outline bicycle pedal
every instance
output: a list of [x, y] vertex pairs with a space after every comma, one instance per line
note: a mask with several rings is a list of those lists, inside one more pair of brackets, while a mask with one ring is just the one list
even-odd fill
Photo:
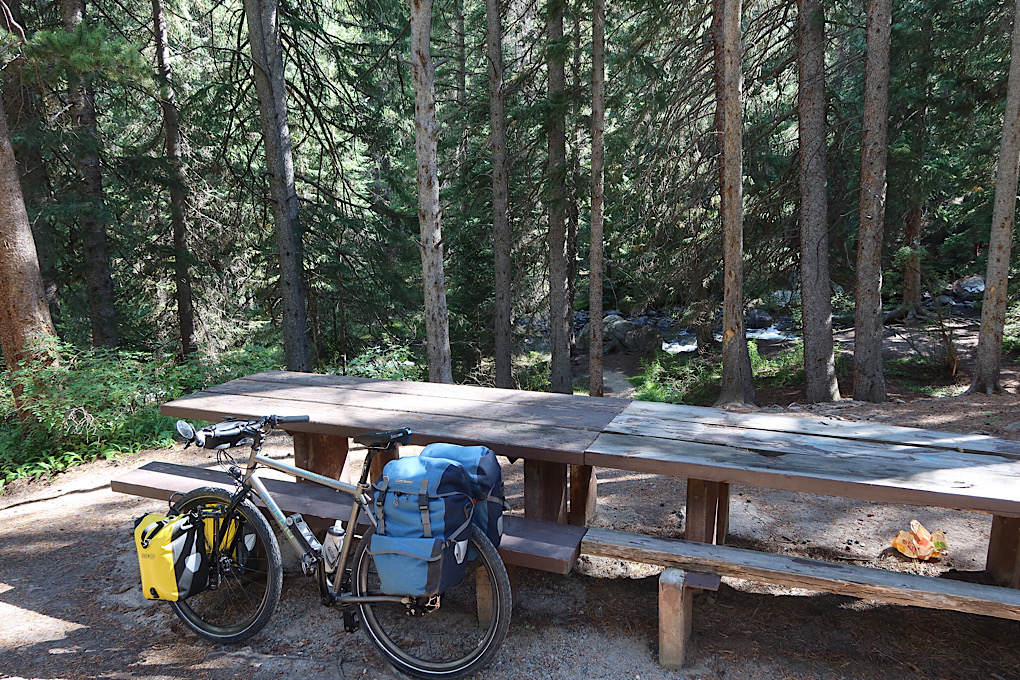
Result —
[[360, 622], [358, 618], [356, 609], [352, 607], [345, 607], [342, 611], [345, 631], [349, 633], [354, 633], [358, 631], [360, 627]]

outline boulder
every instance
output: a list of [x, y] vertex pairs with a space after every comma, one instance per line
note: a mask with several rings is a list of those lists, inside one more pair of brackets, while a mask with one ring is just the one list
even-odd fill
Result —
[[985, 282], [983, 277], [976, 275], [956, 280], [951, 286], [952, 295], [958, 299], [964, 301], [973, 301], [981, 298], [985, 289]]
[[655, 327], [649, 325], [647, 326], [641, 326], [627, 332], [623, 340], [623, 346], [626, 350], [636, 352], [644, 352], [654, 348], [661, 348], [663, 341], [663, 337]]
[[[603, 319], [603, 354], [625, 349], [625, 340], [630, 332], [642, 327], [638, 326], [616, 314], [610, 314]], [[590, 336], [589, 325], [585, 325], [576, 335], [575, 346], [582, 351], [589, 350]], [[652, 327], [644, 327], [653, 331]]]
[[765, 329], [771, 327], [774, 323], [774, 319], [768, 312], [756, 308], [752, 308], [745, 313], [745, 324], [748, 329]]

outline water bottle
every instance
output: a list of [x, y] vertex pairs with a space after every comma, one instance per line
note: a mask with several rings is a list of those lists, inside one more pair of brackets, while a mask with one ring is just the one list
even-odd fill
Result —
[[322, 552], [324, 559], [327, 574], [333, 574], [337, 569], [340, 552], [342, 548], [345, 537], [345, 533], [340, 520], [337, 520], [333, 526], [328, 529], [322, 548]]

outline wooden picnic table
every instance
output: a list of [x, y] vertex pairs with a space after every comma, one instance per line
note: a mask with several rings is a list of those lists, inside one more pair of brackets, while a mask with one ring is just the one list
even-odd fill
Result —
[[688, 478], [686, 540], [724, 544], [727, 528], [730, 483], [898, 504], [941, 507], [989, 513], [993, 518], [987, 565], [990, 575], [1002, 584], [1020, 588], [1020, 443], [976, 434], [960, 434], [808, 416], [726, 412], [718, 409], [634, 401], [621, 412], [585, 452], [584, 463], [590, 465]]
[[537, 519], [586, 524], [596, 500], [594, 466], [688, 478], [686, 539], [710, 543], [725, 543], [731, 483], [893, 503], [955, 508], [993, 514], [987, 569], [998, 581], [1020, 588], [1020, 443], [979, 435], [965, 435], [837, 420], [833, 418], [733, 412], [698, 407], [454, 385], [403, 382], [287, 372], [267, 372], [236, 380], [163, 405], [164, 415], [211, 420], [226, 416], [309, 415], [309, 422], [287, 426], [295, 436], [296, 465], [335, 477], [343, 475], [349, 436], [366, 431], [411, 426], [415, 445], [439, 441], [490, 446], [499, 455], [525, 458], [525, 515]]
[[[336, 478], [344, 477], [349, 437], [368, 431], [410, 427], [413, 432], [412, 444], [420, 445], [437, 442], [488, 446], [499, 455], [524, 459], [525, 483], [525, 515], [536, 519], [586, 525], [595, 508], [595, 480], [590, 467], [584, 465], [584, 453], [606, 426], [627, 407], [631, 400], [565, 395], [460, 385], [408, 382], [277, 371], [272, 371], [241, 378], [162, 405], [163, 415], [214, 421], [226, 416], [309, 415], [309, 423], [288, 424], [286, 429], [294, 435], [296, 466]], [[386, 459], [373, 461], [373, 475], [377, 475]]]

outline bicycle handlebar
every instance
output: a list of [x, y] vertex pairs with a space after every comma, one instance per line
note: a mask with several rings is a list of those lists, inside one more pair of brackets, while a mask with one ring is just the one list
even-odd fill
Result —
[[185, 448], [193, 442], [201, 448], [214, 449], [224, 449], [251, 444], [256, 440], [261, 441], [265, 433], [264, 428], [273, 429], [282, 424], [305, 422], [309, 422], [309, 416], [305, 415], [295, 416], [281, 416], [272, 415], [254, 419], [231, 419], [195, 430], [186, 421], [178, 421], [178, 432], [185, 436], [189, 428], [192, 434], [185, 444]]

